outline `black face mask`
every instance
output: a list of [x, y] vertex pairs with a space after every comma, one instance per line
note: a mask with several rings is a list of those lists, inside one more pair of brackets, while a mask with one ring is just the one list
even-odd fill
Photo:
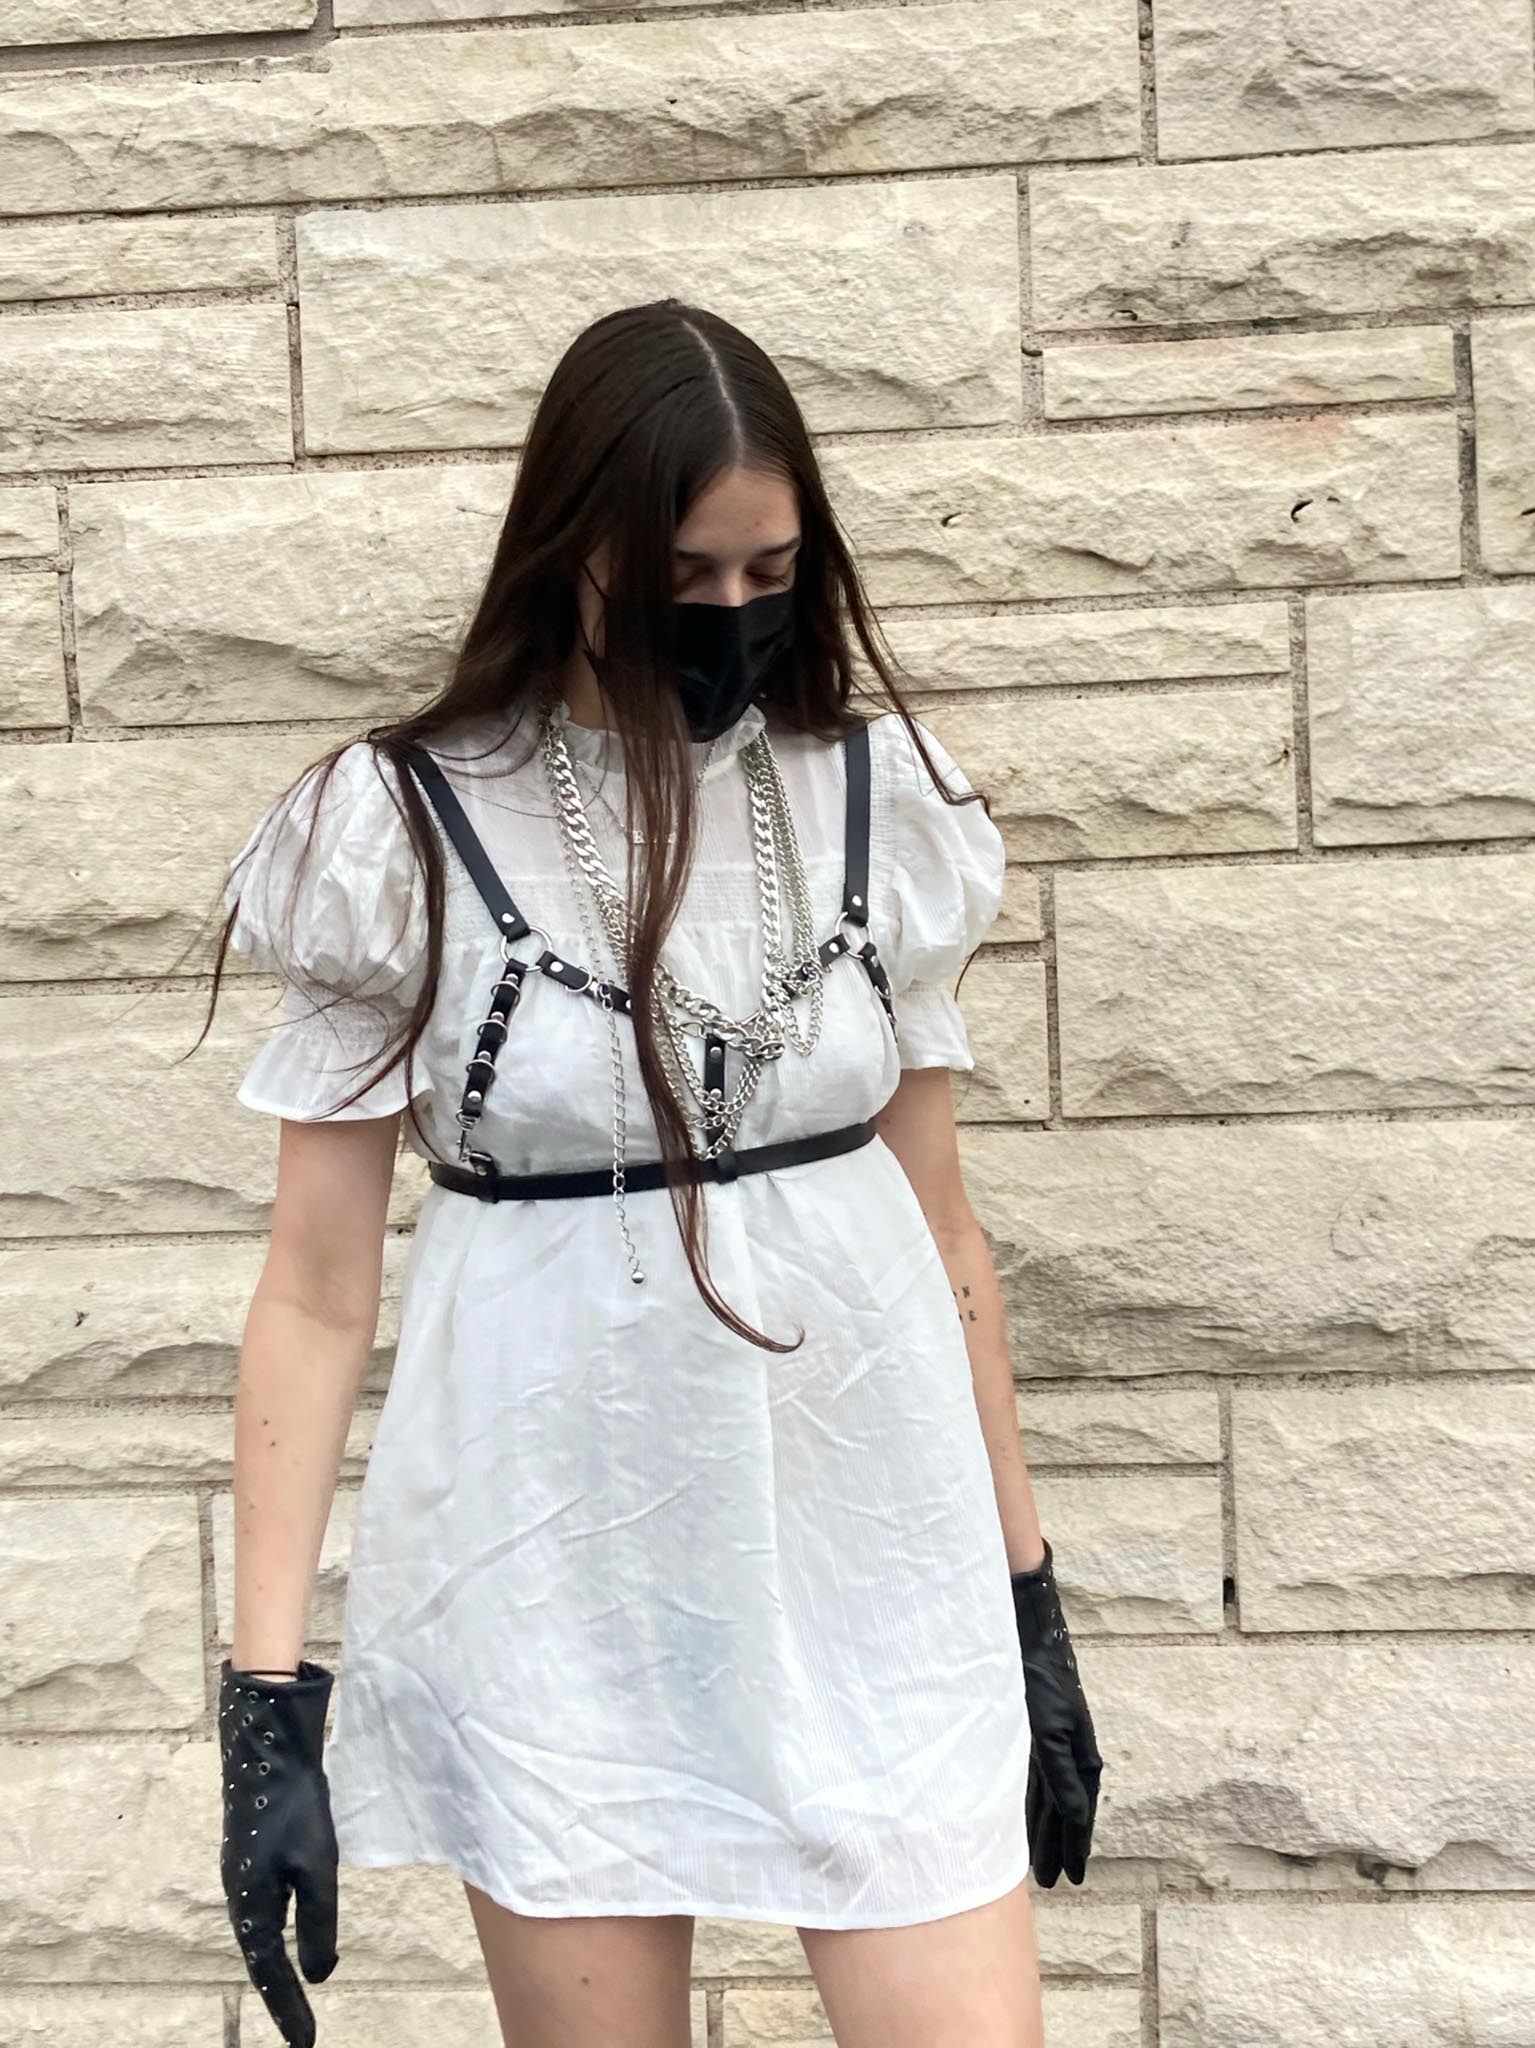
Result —
[[[672, 602], [679, 694], [685, 720], [693, 740], [709, 741], [733, 725], [756, 696], [768, 675], [795, 638], [794, 593], [792, 587], [767, 593], [737, 606], [694, 602]], [[603, 658], [583, 641], [588, 658], [596, 669]]]

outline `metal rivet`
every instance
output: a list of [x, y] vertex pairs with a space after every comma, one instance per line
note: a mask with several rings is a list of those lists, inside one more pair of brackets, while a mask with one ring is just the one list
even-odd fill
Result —
[[258, 1810], [263, 1808], [267, 1803], [267, 1795], [262, 1794], [255, 1797], [254, 1804]]

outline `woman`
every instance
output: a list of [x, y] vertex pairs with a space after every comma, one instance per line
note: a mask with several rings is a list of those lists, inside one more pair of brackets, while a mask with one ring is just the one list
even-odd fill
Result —
[[[319, 1982], [336, 1963], [336, 1864], [448, 1863], [463, 1880], [507, 2040], [523, 2048], [684, 2048], [695, 1913], [796, 1924], [841, 2048], [1031, 2048], [1039, 2039], [1037, 1964], [1025, 1876], [1083, 1878], [1100, 1768], [1019, 1446], [999, 1284], [959, 1174], [949, 1070], [973, 1064], [950, 983], [999, 910], [1001, 836], [944, 748], [902, 708], [790, 390], [765, 354], [729, 323], [670, 298], [597, 320], [560, 361], [533, 419], [488, 580], [444, 691], [425, 708], [332, 751], [271, 806], [229, 869], [223, 941], [285, 980], [284, 1020], [246, 1072], [238, 1099], [283, 1119], [271, 1244], [242, 1349], [236, 1404], [236, 1625], [221, 1684], [225, 1895], [251, 1974], [287, 2041], [313, 2040], [312, 2012], [282, 1945], [290, 1884], [300, 1967]], [[357, 1505], [334, 1726], [321, 1764], [331, 1673], [302, 1655], [314, 1572], [349, 1421], [376, 1331], [386, 1210], [400, 1127], [432, 1174], [410, 1248], [393, 1370]], [[848, 622], [889, 700], [854, 715]]]

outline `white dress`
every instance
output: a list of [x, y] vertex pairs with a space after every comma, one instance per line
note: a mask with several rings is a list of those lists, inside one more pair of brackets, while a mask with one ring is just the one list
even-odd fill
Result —
[[[1028, 1725], [1004, 1542], [961, 1324], [938, 1250], [904, 1170], [879, 1137], [852, 1152], [706, 1186], [709, 1266], [723, 1297], [759, 1329], [803, 1345], [778, 1355], [740, 1339], [703, 1305], [688, 1271], [666, 1189], [629, 1192], [627, 1218], [647, 1279], [633, 1283], [611, 1194], [490, 1203], [429, 1183], [410, 1247], [394, 1366], [358, 1504], [327, 1773], [344, 1864], [443, 1863], [505, 1905], [535, 1915], [698, 1913], [825, 1928], [920, 1922], [998, 1897], [1025, 1877]], [[819, 1046], [768, 1064], [735, 1141], [739, 1148], [872, 1117], [907, 1067], [974, 1064], [950, 983], [999, 910], [1004, 846], [979, 802], [950, 807], [931, 787], [898, 715], [871, 726], [870, 926], [892, 986], [899, 1040], [859, 960], [829, 964]], [[371, 747], [354, 742], [326, 796], [289, 951], [270, 935], [313, 798], [269, 807], [225, 881], [243, 892], [237, 949], [284, 979], [283, 1017], [250, 1064], [237, 1098], [253, 1110], [316, 1121], [356, 1083], [387, 1019], [419, 989], [426, 919], [403, 824]], [[612, 1070], [607, 1018], [598, 1003], [530, 972], [477, 1135], [504, 1173], [612, 1164]], [[762, 959], [740, 748], [764, 722], [755, 705], [719, 740], [702, 782], [699, 851], [665, 957], [675, 973], [738, 1016], [757, 1005]], [[519, 728], [490, 759], [452, 765], [496, 734], [467, 722], [430, 743], [518, 906], [568, 960], [588, 963], [540, 765]], [[442, 1157], [455, 1160], [464, 1067], [500, 967], [499, 933], [440, 825], [448, 876], [441, 986], [414, 1077], [416, 1106]], [[842, 897], [845, 763], [841, 745], [774, 732], [823, 940], [835, 930]], [[609, 871], [623, 879], [620, 742], [563, 719]], [[620, 1018], [631, 1163], [657, 1151], [628, 1021]], [[382, 1116], [407, 1102], [399, 1067], [346, 1114]], [[310, 986], [367, 990], [316, 1016]], [[932, 756], [956, 790], [971, 786], [925, 725]]]

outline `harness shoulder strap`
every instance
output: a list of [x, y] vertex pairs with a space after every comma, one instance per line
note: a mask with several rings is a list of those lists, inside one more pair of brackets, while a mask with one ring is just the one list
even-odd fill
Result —
[[410, 765], [504, 938], [514, 941], [526, 936], [531, 928], [521, 913], [469, 821], [459, 799], [435, 758], [424, 747], [412, 746], [406, 750]]
[[869, 922], [868, 901], [869, 890], [871, 786], [869, 724], [863, 721], [843, 739], [847, 778], [843, 911], [850, 922], [864, 927]]

